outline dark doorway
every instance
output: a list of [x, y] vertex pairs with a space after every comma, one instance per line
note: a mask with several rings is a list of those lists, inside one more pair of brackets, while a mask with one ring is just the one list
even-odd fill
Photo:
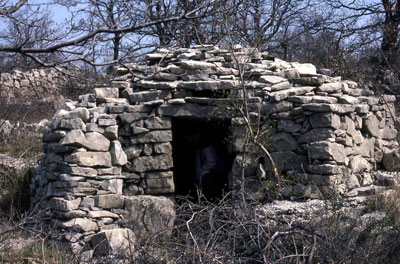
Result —
[[220, 198], [227, 189], [228, 185], [228, 175], [232, 168], [233, 156], [229, 150], [231, 145], [229, 140], [231, 121], [229, 120], [206, 121], [193, 119], [175, 118], [172, 121], [173, 143], [172, 141], [173, 150], [174, 170], [175, 194], [179, 196], [190, 196], [190, 198], [197, 200], [197, 188], [200, 188], [206, 199], [211, 200]]

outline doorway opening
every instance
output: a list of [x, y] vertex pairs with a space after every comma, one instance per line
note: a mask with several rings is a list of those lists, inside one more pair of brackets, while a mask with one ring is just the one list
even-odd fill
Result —
[[175, 196], [187, 196], [197, 202], [198, 197], [199, 190], [207, 200], [214, 200], [222, 197], [223, 193], [228, 191], [228, 183], [234, 157], [231, 150], [231, 142], [230, 138], [231, 130], [231, 119], [209, 121], [195, 119], [181, 118], [172, 118], [172, 131], [173, 135], [172, 148], [174, 165], [173, 174], [174, 172]]

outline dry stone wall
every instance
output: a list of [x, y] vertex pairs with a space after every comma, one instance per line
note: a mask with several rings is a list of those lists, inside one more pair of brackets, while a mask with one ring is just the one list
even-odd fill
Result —
[[261, 158], [253, 146], [245, 146], [246, 123], [238, 108], [245, 101], [251, 119], [258, 121], [272, 139], [268, 146], [282, 176], [291, 178], [293, 185], [284, 188], [284, 196], [318, 197], [327, 190], [357, 195], [357, 187], [369, 185], [375, 180], [372, 172], [379, 168], [393, 169], [394, 163], [388, 156], [398, 146], [393, 121], [394, 110], [393, 106], [394, 96], [375, 96], [372, 91], [359, 87], [357, 83], [319, 73], [313, 65], [285, 62], [257, 50], [238, 47], [231, 51], [212, 46], [197, 46], [191, 49], [161, 50], [156, 53], [147, 55], [145, 64], [118, 69], [120, 76], [113, 81], [111, 87], [95, 89], [95, 93], [80, 96], [78, 101], [67, 101], [55, 115], [43, 137], [45, 155], [37, 169], [31, 185], [32, 208], [50, 208], [51, 224], [64, 232], [75, 231], [75, 235], [67, 239], [78, 248], [101, 234], [105, 237], [113, 230], [117, 232], [126, 232], [124, 228], [129, 228], [137, 235], [160, 232], [172, 227], [174, 216], [173, 203], [169, 198], [174, 193], [172, 136], [171, 119], [176, 118], [186, 118], [203, 120], [231, 120], [231, 152], [235, 156], [230, 177], [231, 189], [236, 187], [240, 178], [241, 166], [245, 164], [245, 181], [257, 181], [271, 170], [271, 164]]
[[0, 73], [0, 97], [6, 99], [6, 103], [11, 104], [15, 103], [22, 104], [28, 104], [37, 101], [44, 101], [52, 102], [54, 98], [58, 98], [61, 92], [61, 88], [68, 82], [68, 78], [65, 75], [54, 69], [32, 69], [34, 70], [24, 71], [16, 70], [10, 73]]

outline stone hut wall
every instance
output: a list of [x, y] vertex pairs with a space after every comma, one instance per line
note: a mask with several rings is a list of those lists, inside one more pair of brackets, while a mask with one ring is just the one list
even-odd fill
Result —
[[157, 53], [147, 55], [146, 64], [117, 69], [121, 75], [112, 82], [112, 87], [95, 89], [95, 93], [80, 96], [78, 101], [66, 102], [55, 115], [43, 137], [45, 154], [36, 172], [31, 185], [32, 208], [50, 208], [51, 223], [63, 231], [73, 230], [78, 233], [68, 240], [78, 247], [91, 240], [95, 234], [123, 227], [131, 228], [135, 234], [159, 232], [171, 226], [174, 218], [173, 203], [169, 198], [174, 194], [171, 118], [188, 118], [204, 120], [222, 119], [232, 121], [231, 152], [235, 156], [230, 179], [231, 188], [235, 188], [240, 178], [241, 166], [244, 158], [246, 181], [258, 180], [264, 170], [268, 172], [271, 166], [255, 152], [244, 153], [245, 121], [235, 105], [246, 97], [250, 117], [270, 128], [269, 135], [272, 139], [268, 145], [281, 174], [291, 178], [294, 184], [284, 189], [284, 196], [318, 197], [323, 190], [333, 190], [340, 193], [357, 194], [357, 186], [373, 184], [373, 170], [384, 167], [390, 168], [390, 164], [381, 164], [384, 154], [397, 146], [396, 135], [392, 120], [394, 96], [375, 96], [373, 92], [360, 87], [354, 82], [318, 73], [313, 65], [286, 62], [254, 49], [237, 48], [233, 52], [212, 46], [199, 46], [191, 49], [161, 50]]

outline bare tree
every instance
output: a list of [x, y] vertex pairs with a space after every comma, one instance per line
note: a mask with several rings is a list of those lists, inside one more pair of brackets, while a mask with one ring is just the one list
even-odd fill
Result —
[[[117, 62], [125, 58], [137, 56], [139, 51], [154, 46], [153, 40], [146, 35], [140, 34], [145, 30], [162, 24], [175, 23], [182, 21], [190, 21], [202, 18], [208, 15], [209, 8], [222, 0], [204, 0], [199, 4], [187, 6], [174, 13], [169, 13], [150, 19], [148, 15], [149, 5], [146, 5], [146, 1], [119, 1], [115, 0], [103, 1], [94, 1], [90, 0], [83, 2], [71, 0], [63, 4], [72, 12], [62, 29], [57, 29], [54, 35], [50, 36], [43, 45], [38, 45], [38, 39], [32, 37], [26, 42], [17, 44], [8, 42], [5, 38], [0, 43], [0, 52], [23, 55], [44, 66], [54, 66], [62, 63], [78, 61], [82, 61], [91, 65], [99, 66]], [[1, 17], [4, 20], [24, 24], [29, 28], [40, 27], [39, 20], [33, 20], [29, 23], [19, 20], [16, 11], [25, 9], [32, 16], [34, 12], [34, 5], [23, 2], [19, 5], [7, 7], [5, 2]], [[108, 47], [108, 43], [112, 43], [113, 47], [112, 59], [106, 60], [102, 51]], [[56, 54], [60, 59], [50, 62], [45, 61], [39, 56], [44, 54]], [[122, 55], [120, 47], [124, 45], [129, 48]], [[197, 3], [197, 1], [187, 1], [189, 2]], [[33, 43], [33, 46], [26, 43]], [[43, 17], [43, 13], [39, 14]]]

